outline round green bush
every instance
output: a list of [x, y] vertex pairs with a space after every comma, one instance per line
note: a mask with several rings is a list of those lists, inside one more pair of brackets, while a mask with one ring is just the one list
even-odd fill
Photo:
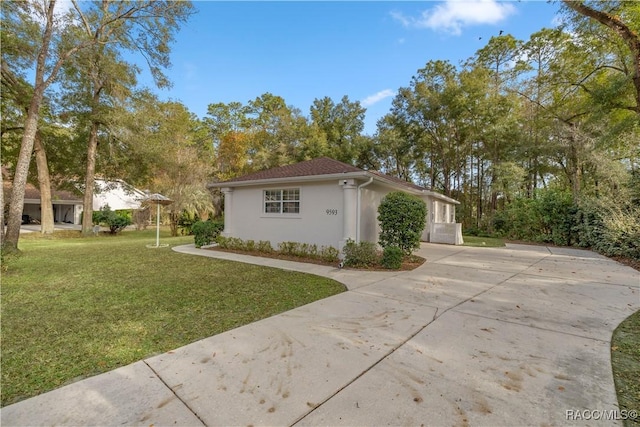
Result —
[[217, 221], [197, 221], [191, 226], [191, 230], [194, 236], [194, 240], [195, 246], [199, 248], [199, 247], [210, 244], [215, 241], [216, 238], [224, 228], [224, 223]]
[[402, 265], [402, 261], [404, 256], [403, 251], [399, 247], [393, 246], [388, 246], [384, 248], [381, 263], [384, 268], [391, 269], [400, 269]]
[[415, 196], [410, 195], [402, 192], [391, 192], [385, 196], [378, 208], [378, 219], [381, 229], [379, 240], [380, 245], [384, 248], [391, 246], [395, 246], [401, 249], [405, 255], [410, 255], [413, 250], [419, 248], [420, 240], [421, 236], [426, 224], [426, 216], [427, 210], [424, 201]]

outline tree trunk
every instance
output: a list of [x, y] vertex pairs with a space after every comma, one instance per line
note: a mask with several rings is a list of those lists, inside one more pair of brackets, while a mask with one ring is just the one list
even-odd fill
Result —
[[178, 223], [180, 216], [181, 212], [180, 212], [172, 210], [169, 212], [170, 224], [171, 236], [173, 237], [177, 237], [178, 235]]
[[20, 151], [16, 164], [6, 232], [3, 250], [8, 251], [17, 251], [23, 212], [26, 182], [38, 124], [39, 112], [45, 90], [59, 69], [60, 61], [51, 72], [49, 79], [45, 81], [44, 76], [49, 49], [54, 26], [54, 19], [53, 15], [56, 0], [50, 0], [47, 7], [46, 16], [46, 23], [42, 38], [42, 45], [37, 55], [34, 90], [27, 112]]
[[87, 161], [83, 205], [82, 234], [88, 236], [93, 234], [93, 222], [92, 218], [93, 212], [93, 199], [95, 179], [95, 168], [98, 140], [98, 122], [92, 122], [89, 138], [87, 153]]
[[11, 251], [17, 251], [23, 212], [26, 182], [37, 129], [39, 108], [44, 94], [36, 89], [27, 114], [19, 155], [17, 160], [11, 194], [4, 246], [4, 250]]
[[41, 204], [41, 234], [51, 234], [54, 230], [54, 220], [51, 189], [51, 184], [46, 154], [39, 132], [37, 131], [34, 142], [34, 152], [36, 160]]
[[0, 173], [2, 180], [3, 186], [0, 192], [0, 251], [2, 247], [3, 249], [5, 238], [5, 220], [4, 209], [5, 205], [4, 194], [4, 174]]

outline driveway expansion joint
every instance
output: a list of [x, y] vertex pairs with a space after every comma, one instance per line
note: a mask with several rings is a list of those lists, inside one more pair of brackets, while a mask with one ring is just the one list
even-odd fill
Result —
[[159, 373], [145, 360], [141, 361], [151, 370], [159, 381], [172, 393], [174, 397], [184, 405], [202, 424], [204, 426], [208, 426], [200, 416], [191, 408], [189, 404], [182, 399], [174, 390], [173, 388], [169, 386]]
[[531, 324], [504, 319], [497, 318], [489, 316], [484, 316], [480, 314], [467, 312], [462, 309], [455, 309], [454, 311], [460, 314], [491, 320], [504, 323], [526, 327], [536, 329], [542, 331], [555, 333], [574, 337], [579, 338], [601, 342], [605, 344], [610, 344], [611, 341], [593, 337], [573, 333], [554, 329], [541, 327]]

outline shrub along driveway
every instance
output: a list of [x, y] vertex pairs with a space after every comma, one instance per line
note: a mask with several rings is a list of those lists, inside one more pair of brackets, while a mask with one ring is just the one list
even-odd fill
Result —
[[[292, 425], [452, 425], [566, 425], [585, 410], [614, 411], [617, 407], [610, 362], [610, 337], [617, 324], [640, 308], [640, 279], [638, 272], [588, 251], [515, 245], [497, 249], [424, 245], [419, 254], [429, 261], [410, 272], [364, 274], [318, 266], [309, 267], [315, 272], [343, 281], [352, 290], [133, 364], [2, 409], [2, 424], [119, 424]], [[600, 424], [611, 425], [613, 421], [602, 419]], [[307, 268], [288, 263], [287, 268]], [[210, 256], [219, 253], [200, 251]]]

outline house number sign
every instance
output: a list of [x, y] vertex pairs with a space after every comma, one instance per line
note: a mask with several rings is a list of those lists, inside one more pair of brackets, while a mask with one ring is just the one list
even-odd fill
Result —
[[338, 210], [336, 209], [326, 209], [326, 214], [329, 215], [338, 215]]

